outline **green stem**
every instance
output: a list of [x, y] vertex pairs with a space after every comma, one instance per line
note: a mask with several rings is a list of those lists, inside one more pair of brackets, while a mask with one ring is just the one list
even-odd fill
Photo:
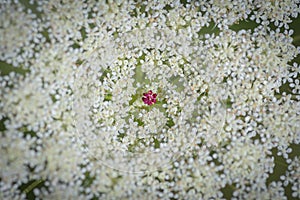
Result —
[[28, 193], [32, 190], [38, 185], [42, 182], [43, 182], [43, 179], [39, 179], [41, 180], [37, 180], [35, 181], [24, 190], [25, 193]]

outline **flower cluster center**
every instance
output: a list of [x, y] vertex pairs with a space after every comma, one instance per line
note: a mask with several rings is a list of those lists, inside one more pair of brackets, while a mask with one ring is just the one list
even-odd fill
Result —
[[155, 104], [157, 100], [156, 101], [157, 94], [152, 92], [152, 90], [149, 90], [147, 93], [143, 93], [143, 95], [142, 99], [145, 104], [150, 105]]

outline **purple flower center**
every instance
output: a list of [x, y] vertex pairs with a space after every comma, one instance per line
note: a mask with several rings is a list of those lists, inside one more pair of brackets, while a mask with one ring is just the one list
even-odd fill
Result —
[[148, 105], [152, 105], [152, 104], [156, 103], [157, 99], [156, 101], [157, 94], [152, 92], [152, 90], [150, 90], [146, 93], [143, 93], [143, 95], [142, 99], [144, 103]]

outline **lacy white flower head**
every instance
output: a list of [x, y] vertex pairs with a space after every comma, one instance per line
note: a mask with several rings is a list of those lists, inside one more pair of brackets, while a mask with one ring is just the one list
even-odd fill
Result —
[[0, 199], [280, 199], [299, 198], [300, 97], [299, 30], [293, 30], [299, 23], [300, 0], [244, 1], [240, 0], [216, 1], [165, 0], [71, 1], [7, 0], [0, 2]]

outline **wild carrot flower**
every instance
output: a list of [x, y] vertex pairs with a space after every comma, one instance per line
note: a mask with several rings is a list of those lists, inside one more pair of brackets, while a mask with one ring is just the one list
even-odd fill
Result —
[[143, 93], [143, 95], [142, 99], [144, 103], [148, 105], [152, 105], [156, 103], [158, 101], [156, 100], [157, 94], [152, 92], [152, 90], [150, 90], [146, 93]]
[[[206, 0], [200, 1], [160, 0], [153, 1], [133, 0], [103, 1], [0, 0], [0, 199], [206, 199], [287, 199], [288, 190], [292, 197], [299, 199], [300, 156], [298, 150], [300, 146], [300, 64], [292, 63], [299, 54], [299, 33], [290, 29], [300, 21], [290, 24], [294, 19], [300, 20], [299, 0], [247, 0]], [[285, 167], [281, 168], [279, 163], [283, 158]], [[144, 94], [140, 93], [140, 88], [147, 88]]]

